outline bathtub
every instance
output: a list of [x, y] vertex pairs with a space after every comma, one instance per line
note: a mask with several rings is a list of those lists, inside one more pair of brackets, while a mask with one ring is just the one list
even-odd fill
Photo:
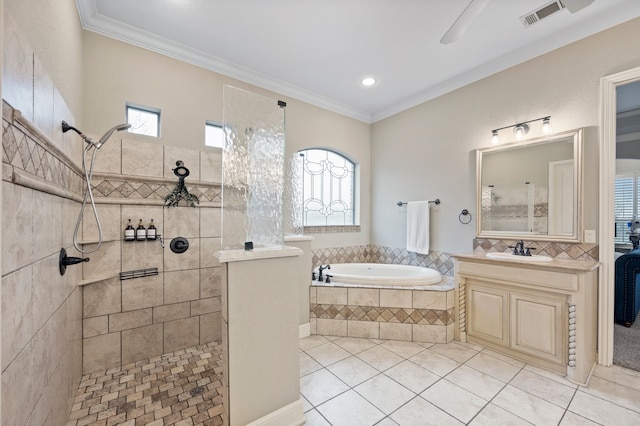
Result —
[[[436, 270], [416, 266], [384, 264], [356, 263], [354, 264], [331, 264], [331, 269], [323, 270], [323, 281], [313, 280], [310, 287], [310, 325], [312, 334], [437, 343], [447, 343], [453, 340], [454, 324], [454, 280], [452, 276], [443, 276]], [[329, 284], [324, 281], [325, 275], [331, 276]], [[319, 272], [316, 267], [316, 279]]]
[[[415, 286], [430, 285], [440, 283], [442, 279], [442, 275], [436, 270], [418, 266], [387, 264], [363, 263], [347, 263], [343, 264], [331, 264], [331, 269], [323, 270], [323, 276], [331, 276], [331, 281], [347, 284], [359, 284], [380, 287], [411, 286]], [[318, 269], [315, 270], [317, 275]]]

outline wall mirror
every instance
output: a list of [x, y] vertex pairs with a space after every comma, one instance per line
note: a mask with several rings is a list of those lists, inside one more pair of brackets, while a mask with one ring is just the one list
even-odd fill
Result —
[[581, 213], [583, 130], [579, 129], [522, 142], [511, 143], [477, 150], [477, 236], [481, 238], [534, 240], [543, 241], [580, 242], [582, 231], [582, 217]]

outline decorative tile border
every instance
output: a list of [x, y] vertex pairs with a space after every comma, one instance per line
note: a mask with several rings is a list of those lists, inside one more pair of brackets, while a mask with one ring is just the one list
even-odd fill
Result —
[[454, 322], [453, 309], [442, 310], [407, 308], [394, 308], [367, 306], [349, 305], [320, 304], [311, 304], [310, 309], [311, 318], [366, 321], [409, 324], [440, 325], [447, 325]]
[[362, 228], [358, 225], [352, 225], [350, 226], [304, 226], [304, 233], [307, 234], [330, 233], [337, 233], [360, 232]]
[[11, 168], [10, 173], [3, 173], [3, 179], [29, 187], [69, 198], [79, 198], [83, 190], [84, 183], [81, 171], [76, 167], [72, 160], [57, 147], [30, 122], [23, 117], [19, 111], [14, 109], [7, 103], [3, 101], [3, 108], [2, 161]]
[[[438, 270], [442, 275], [453, 276], [454, 270], [454, 262], [450, 253], [432, 251], [427, 255], [409, 252], [405, 249], [371, 245], [360, 246], [329, 248], [313, 250], [312, 264], [316, 267], [322, 264], [341, 263], [369, 263], [398, 264], [427, 267]], [[599, 260], [599, 246], [595, 244], [583, 244], [537, 241], [526, 244], [535, 249], [534, 253], [560, 259]], [[515, 240], [476, 239], [472, 240], [474, 252], [509, 252], [508, 246], [515, 244]]]
[[409, 252], [405, 249], [371, 245], [366, 246], [360, 246], [320, 249], [313, 251], [312, 262], [314, 266], [330, 263], [373, 263], [398, 264], [427, 267], [438, 270], [441, 274], [453, 276], [454, 264], [451, 254], [433, 251], [428, 255], [422, 255], [417, 253]]
[[[164, 204], [164, 198], [173, 191], [177, 183], [177, 179], [146, 178], [135, 176], [123, 176], [125, 175], [112, 176], [96, 173], [94, 176], [94, 183], [92, 186], [97, 203], [104, 199], [129, 201], [137, 199], [153, 200], [160, 204]], [[190, 193], [197, 196], [201, 202], [221, 203], [222, 199], [222, 189], [221, 185], [216, 183], [196, 182], [188, 182], [187, 186]]]
[[[564, 259], [587, 260], [599, 260], [599, 246], [595, 244], [562, 243], [547, 241], [526, 242], [527, 247], [535, 248], [534, 254], [549, 256], [553, 258]], [[484, 253], [491, 252], [508, 252], [511, 250], [508, 246], [515, 244], [516, 240], [483, 239], [477, 238], [473, 240], [473, 246], [474, 252]]]

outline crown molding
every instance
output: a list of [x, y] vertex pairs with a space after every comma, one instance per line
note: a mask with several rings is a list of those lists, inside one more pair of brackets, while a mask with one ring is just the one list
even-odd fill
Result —
[[84, 29], [176, 59], [277, 93], [295, 99], [311, 104], [366, 123], [371, 123], [371, 114], [333, 100], [314, 92], [297, 87], [267, 75], [237, 65], [218, 57], [204, 54], [200, 51], [185, 45], [120, 22], [99, 14], [96, 7], [96, 0], [76, 0], [81, 23]]

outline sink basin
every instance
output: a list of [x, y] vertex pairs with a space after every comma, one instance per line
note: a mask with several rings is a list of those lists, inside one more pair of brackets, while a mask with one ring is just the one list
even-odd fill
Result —
[[546, 262], [554, 260], [552, 257], [540, 255], [524, 256], [515, 255], [511, 253], [497, 252], [493, 252], [489, 253], [486, 253], [486, 257], [496, 259], [501, 259], [514, 260], [528, 262]]

